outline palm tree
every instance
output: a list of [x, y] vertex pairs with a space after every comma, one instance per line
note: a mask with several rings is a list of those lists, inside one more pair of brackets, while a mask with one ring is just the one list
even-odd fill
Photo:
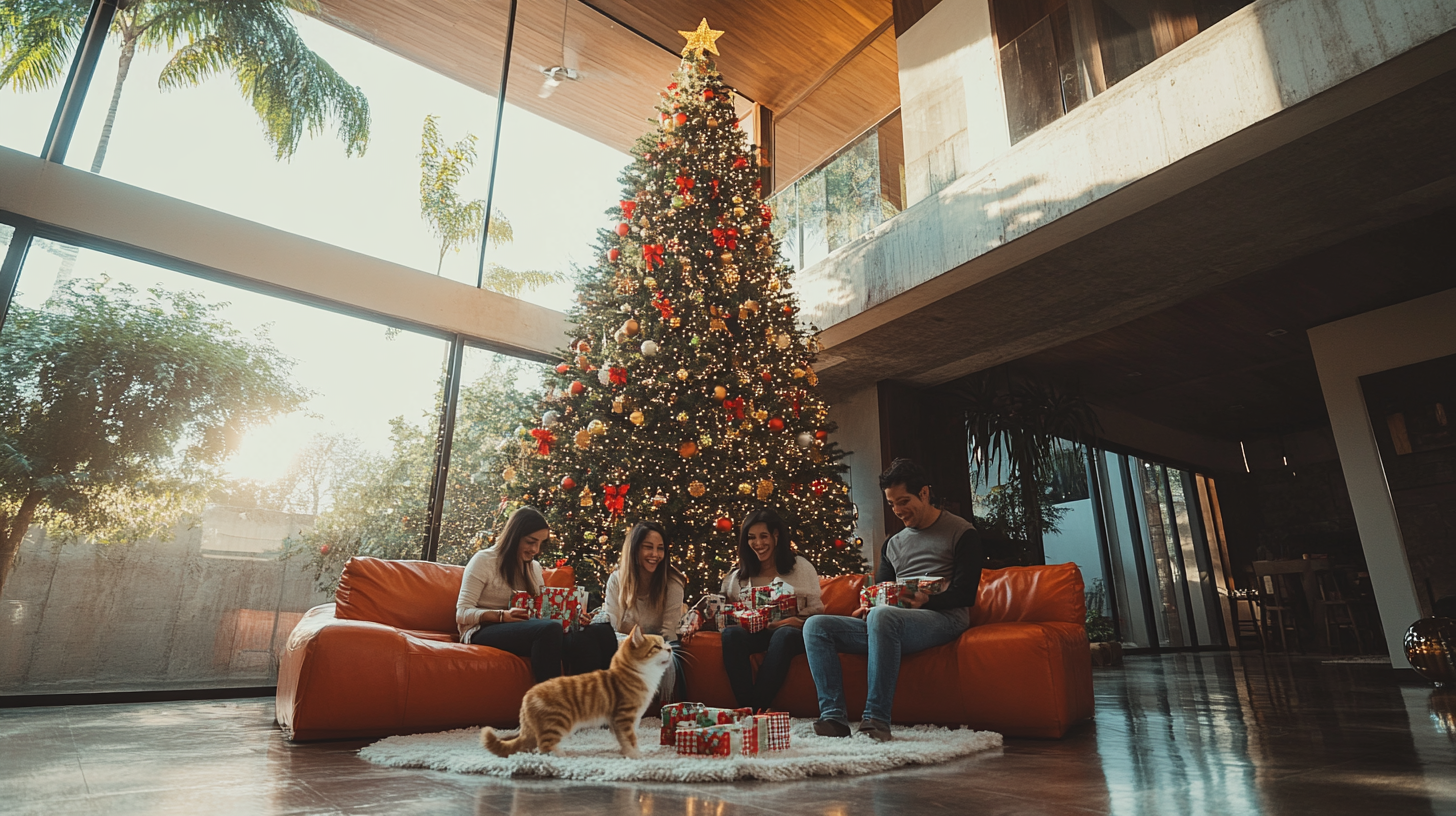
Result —
[[[441, 274], [444, 259], [450, 251], [459, 252], [463, 246], [474, 244], [480, 237], [486, 213], [486, 202], [478, 199], [465, 201], [461, 197], [456, 187], [472, 169], [477, 158], [476, 143], [477, 137], [469, 133], [453, 145], [447, 145], [439, 129], [437, 116], [427, 115], [424, 120], [420, 154], [421, 179], [420, 183], [421, 213], [438, 242], [437, 275]], [[533, 289], [566, 279], [561, 273], [532, 270], [515, 271], [494, 263], [486, 263], [483, 287], [515, 297], [524, 289]], [[513, 233], [510, 222], [498, 209], [491, 217], [488, 231], [490, 246], [498, 246], [513, 241]]]
[[[360, 88], [350, 84], [305, 44], [293, 23], [290, 12], [316, 12], [315, 0], [120, 0], [110, 31], [120, 47], [118, 70], [107, 115], [90, 170], [99, 173], [104, 162], [122, 92], [137, 52], [164, 49], [173, 53], [157, 80], [164, 90], [196, 85], [215, 75], [231, 73], [243, 97], [252, 105], [279, 160], [292, 157], [304, 133], [317, 136], [332, 120], [349, 156], [366, 152], [370, 126], [369, 104]], [[90, 4], [84, 0], [9, 0], [0, 7], [0, 82], [25, 91], [47, 88], [64, 74], [71, 50], [80, 37]]]

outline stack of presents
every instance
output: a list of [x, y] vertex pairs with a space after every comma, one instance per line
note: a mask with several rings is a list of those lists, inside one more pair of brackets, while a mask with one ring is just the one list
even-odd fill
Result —
[[529, 618], [559, 620], [566, 631], [577, 631], [587, 620], [588, 593], [585, 588], [580, 586], [564, 587], [547, 587], [542, 588], [540, 594], [534, 596], [525, 591], [514, 591], [511, 601], [512, 608], [522, 608], [527, 610]]
[[675, 745], [678, 755], [696, 755], [717, 757], [758, 756], [769, 751], [788, 749], [790, 744], [790, 716], [788, 712], [770, 712], [755, 714], [749, 708], [729, 709], [707, 707], [699, 703], [673, 703], [662, 706], [661, 745]]
[[793, 586], [776, 577], [768, 586], [744, 587], [740, 591], [738, 600], [730, 605], [722, 595], [713, 594], [706, 596], [688, 612], [679, 629], [679, 634], [685, 636], [700, 630], [719, 631], [733, 625], [739, 625], [751, 632], [759, 632], [766, 628], [769, 624], [798, 614], [798, 600]]

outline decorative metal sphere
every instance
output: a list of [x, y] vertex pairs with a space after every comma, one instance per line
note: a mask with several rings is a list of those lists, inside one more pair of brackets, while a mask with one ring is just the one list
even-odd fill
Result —
[[1417, 673], [1440, 686], [1447, 686], [1456, 683], [1456, 619], [1441, 617], [1429, 617], [1417, 621], [1410, 626], [1405, 638], [1405, 650], [1407, 658]]
[[543, 413], [541, 422], [543, 427], [550, 428], [558, 424], [560, 420], [560, 415], [557, 411], [549, 410]]
[[659, 348], [657, 343], [651, 340], [643, 341], [641, 348], [641, 353], [647, 357], [654, 357], [658, 352]]

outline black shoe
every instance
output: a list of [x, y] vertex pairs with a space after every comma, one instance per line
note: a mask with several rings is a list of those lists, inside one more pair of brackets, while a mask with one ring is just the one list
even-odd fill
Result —
[[827, 737], [847, 737], [851, 736], [851, 730], [848, 724], [835, 720], [819, 719], [813, 725], [813, 729], [816, 735]]
[[890, 724], [876, 719], [866, 718], [861, 723], [858, 733], [869, 737], [878, 741], [891, 741], [893, 738], [891, 732]]

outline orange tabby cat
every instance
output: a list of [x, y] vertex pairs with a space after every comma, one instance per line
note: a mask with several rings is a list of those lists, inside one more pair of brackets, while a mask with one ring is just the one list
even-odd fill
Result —
[[543, 753], [552, 753], [564, 737], [579, 727], [610, 725], [625, 757], [638, 757], [636, 729], [671, 659], [671, 649], [659, 635], [645, 635], [635, 625], [630, 635], [620, 644], [609, 669], [579, 675], [558, 677], [538, 684], [529, 690], [521, 703], [519, 735], [502, 741], [491, 727], [484, 727], [481, 737], [483, 746], [497, 756], [506, 757], [516, 752], [536, 749]]

